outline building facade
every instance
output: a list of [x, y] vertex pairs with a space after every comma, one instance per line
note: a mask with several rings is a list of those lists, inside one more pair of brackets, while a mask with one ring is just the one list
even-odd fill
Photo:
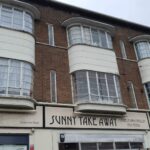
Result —
[[138, 149], [150, 149], [150, 123], [149, 115], [150, 97], [150, 28], [144, 26], [83, 9], [52, 1], [44, 0], [0, 0], [0, 150], [39, 150], [43, 149], [48, 150], [96, 150], [109, 149], [116, 150], [125, 149], [129, 150]]

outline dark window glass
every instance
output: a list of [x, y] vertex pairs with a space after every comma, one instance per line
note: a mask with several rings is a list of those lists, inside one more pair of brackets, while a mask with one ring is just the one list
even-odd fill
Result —
[[99, 150], [106, 149], [113, 149], [113, 143], [111, 142], [109, 143], [99, 143]]
[[122, 149], [129, 149], [129, 143], [127, 142], [128, 143], [124, 142], [119, 142], [114, 144], [116, 144], [116, 149], [119, 149], [117, 150]]
[[141, 149], [139, 148], [143, 148], [143, 143], [135, 142], [131, 143], [130, 143], [132, 150], [134, 148], [135, 149], [136, 148]]

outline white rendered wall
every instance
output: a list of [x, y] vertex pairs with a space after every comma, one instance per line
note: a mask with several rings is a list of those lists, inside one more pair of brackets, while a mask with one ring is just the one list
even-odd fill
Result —
[[4, 28], [0, 28], [0, 57], [3, 57], [8, 58], [21, 60], [29, 62], [33, 64], [35, 64], [35, 40], [33, 36], [27, 33], [22, 32], [13, 30], [6, 29]]
[[111, 73], [115, 74], [119, 74], [116, 58], [115, 54], [113, 51], [105, 49], [95, 47], [84, 45], [75, 45], [68, 49], [69, 59], [70, 73], [71, 73], [78, 70], [89, 70], [101, 72]]
[[141, 76], [142, 82], [143, 83], [150, 82], [150, 59], [142, 59], [144, 60], [140, 60], [138, 63], [139, 68]]

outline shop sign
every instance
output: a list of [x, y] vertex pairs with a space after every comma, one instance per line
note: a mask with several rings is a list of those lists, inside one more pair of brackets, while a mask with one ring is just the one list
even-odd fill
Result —
[[122, 116], [111, 116], [107, 115], [103, 116], [97, 115], [82, 115], [77, 113], [73, 113], [73, 109], [71, 108], [53, 107], [46, 107], [45, 110], [45, 126], [51, 128], [94, 128], [100, 128], [121, 129], [141, 129], [146, 130], [144, 129], [149, 129], [148, 120], [147, 122], [147, 117], [146, 113], [138, 112], [126, 112], [128, 113]]
[[34, 112], [27, 112], [29, 113], [21, 112], [16, 112], [18, 113], [10, 112], [11, 113], [5, 112], [0, 112], [0, 127], [41, 127], [43, 126], [42, 115], [43, 110], [42, 107], [36, 107], [36, 111]]

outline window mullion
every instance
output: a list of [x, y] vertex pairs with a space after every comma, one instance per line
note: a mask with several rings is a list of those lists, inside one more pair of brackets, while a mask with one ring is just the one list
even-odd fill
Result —
[[81, 145], [81, 143], [78, 143], [79, 149], [80, 150], [82, 150]]
[[22, 29], [25, 30], [25, 12], [23, 10], [23, 25]]
[[91, 45], [93, 45], [93, 40], [92, 35], [92, 31], [91, 27], [89, 27], [91, 40]]
[[113, 77], [115, 88], [116, 95], [118, 104], [119, 104], [119, 95], [116, 82], [116, 76], [114, 74]]
[[14, 12], [14, 8], [12, 8], [12, 13], [11, 24], [11, 28], [13, 28], [13, 24]]
[[99, 144], [97, 143], [96, 142], [97, 150], [99, 150]]
[[0, 26], [2, 23], [1, 19], [2, 11], [1, 13], [2, 9], [2, 5], [0, 5]]
[[109, 47], [109, 42], [107, 32], [105, 32], [106, 40], [107, 45], [106, 45], [108, 49]]
[[10, 61], [11, 61], [9, 58], [8, 63], [8, 67], [7, 80], [7, 84], [6, 91], [6, 95], [8, 95], [9, 82], [10, 70], [10, 63], [11, 65]]
[[84, 43], [85, 42], [84, 35], [83, 27], [84, 26], [80, 25], [81, 35], [81, 43]]
[[86, 71], [87, 82], [88, 88], [89, 101], [90, 102], [92, 102], [91, 98], [90, 89], [90, 84], [89, 77], [89, 73], [90, 72]]
[[108, 96], [108, 101], [110, 101], [109, 88], [107, 78], [107, 74], [105, 74], [106, 87]]
[[96, 71], [96, 78], [97, 86], [98, 90], [97, 88], [98, 92], [98, 96], [99, 98], [98, 99], [100, 100], [100, 90], [98, 78], [98, 73]]
[[20, 68], [21, 66], [20, 71], [20, 94], [22, 97], [23, 93], [23, 62], [21, 62], [21, 64]]

